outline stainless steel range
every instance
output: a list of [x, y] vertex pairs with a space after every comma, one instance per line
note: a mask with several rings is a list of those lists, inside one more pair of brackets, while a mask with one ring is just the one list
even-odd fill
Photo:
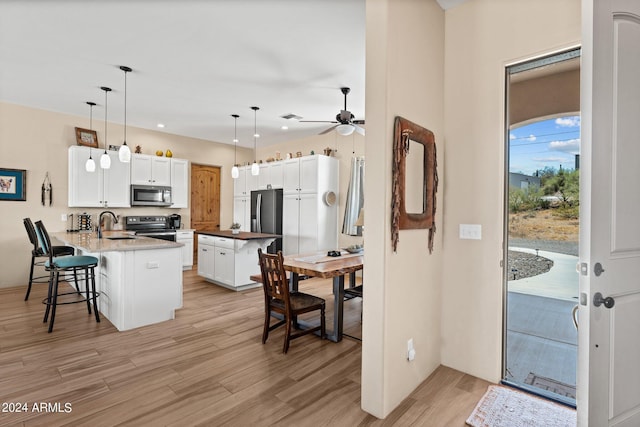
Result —
[[172, 241], [176, 241], [176, 230], [170, 227], [170, 223], [168, 217], [164, 216], [126, 216], [124, 226], [126, 231], [135, 231], [135, 235], [149, 237]]

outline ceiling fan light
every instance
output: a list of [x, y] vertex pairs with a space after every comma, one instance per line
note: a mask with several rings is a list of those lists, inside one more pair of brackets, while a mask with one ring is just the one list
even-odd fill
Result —
[[107, 152], [105, 151], [101, 156], [100, 161], [100, 165], [102, 169], [109, 169], [111, 165], [111, 159]]
[[123, 145], [120, 146], [118, 153], [119, 158], [120, 162], [127, 163], [129, 163], [131, 159], [131, 152], [125, 141]]
[[352, 125], [348, 124], [341, 124], [336, 127], [336, 129], [337, 133], [343, 136], [347, 136], [351, 135], [354, 131], [355, 129]]
[[259, 175], [259, 167], [257, 163], [255, 162], [254, 162], [251, 167], [251, 173], [254, 177], [255, 176]]
[[86, 162], [85, 164], [85, 168], [87, 172], [95, 172], [96, 166], [95, 161], [94, 161], [91, 156]]
[[235, 165], [234, 165], [231, 170], [231, 173], [232, 179], [236, 179], [239, 178], [239, 168]]

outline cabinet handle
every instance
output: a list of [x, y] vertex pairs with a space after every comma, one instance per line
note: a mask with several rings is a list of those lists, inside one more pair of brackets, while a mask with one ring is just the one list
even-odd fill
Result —
[[202, 248], [203, 253], [204, 252], [207, 252], [207, 249], [206, 248]]

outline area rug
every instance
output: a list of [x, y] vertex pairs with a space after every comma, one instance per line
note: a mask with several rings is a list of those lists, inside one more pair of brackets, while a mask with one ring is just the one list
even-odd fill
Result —
[[467, 424], [474, 427], [576, 427], [576, 410], [507, 387], [499, 386], [489, 386], [487, 391], [467, 420]]

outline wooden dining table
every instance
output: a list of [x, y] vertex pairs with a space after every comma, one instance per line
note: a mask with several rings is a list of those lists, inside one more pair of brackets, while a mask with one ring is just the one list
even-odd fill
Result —
[[342, 341], [343, 333], [343, 311], [345, 276], [349, 274], [349, 286], [355, 286], [355, 273], [359, 270], [363, 270], [363, 253], [353, 254], [343, 251], [341, 256], [337, 257], [329, 257], [326, 252], [309, 253], [305, 254], [288, 255], [284, 257], [284, 269], [291, 272], [290, 277], [290, 286], [293, 291], [297, 291], [299, 283], [299, 276], [303, 275], [322, 278], [332, 278], [333, 286], [334, 303], [333, 318], [333, 331], [327, 331], [326, 336], [329, 340], [336, 342]]

